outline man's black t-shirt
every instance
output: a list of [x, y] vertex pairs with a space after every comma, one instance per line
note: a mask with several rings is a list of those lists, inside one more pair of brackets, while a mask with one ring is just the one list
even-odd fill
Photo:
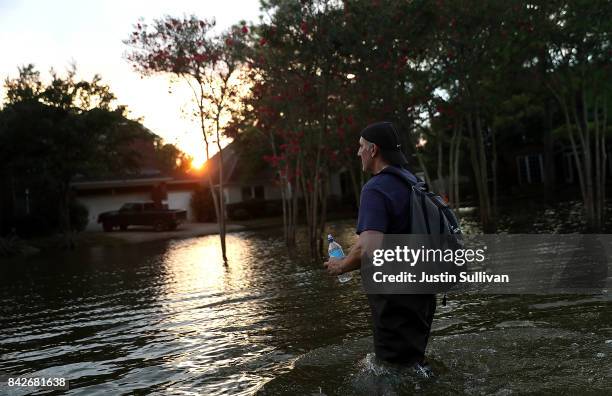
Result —
[[[368, 298], [371, 310], [374, 328], [374, 343], [376, 355], [381, 359], [395, 363], [410, 364], [419, 363], [423, 360], [430, 332], [436, 305], [435, 295], [368, 294]], [[410, 187], [397, 176], [383, 170], [368, 181], [362, 189], [356, 234], [366, 231], [377, 231], [387, 234], [397, 234], [408, 233], [410, 217]], [[417, 181], [416, 177], [407, 170], [401, 168], [401, 172], [406, 172], [411, 180]]]

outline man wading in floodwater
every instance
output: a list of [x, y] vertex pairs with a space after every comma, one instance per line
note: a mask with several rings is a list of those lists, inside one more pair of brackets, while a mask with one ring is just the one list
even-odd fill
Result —
[[[363, 171], [371, 173], [372, 177], [362, 188], [356, 234], [360, 235], [358, 241], [347, 256], [341, 259], [331, 259], [324, 263], [328, 273], [333, 276], [360, 268], [363, 253], [371, 249], [372, 244], [379, 244], [384, 234], [408, 234], [410, 225], [410, 186], [386, 168], [395, 167], [407, 174], [410, 179], [416, 182], [417, 178], [406, 169], [407, 161], [401, 150], [398, 134], [391, 122], [380, 122], [368, 126], [361, 132], [358, 154], [361, 159]], [[422, 365], [436, 307], [436, 294], [419, 295], [415, 294], [367, 294], [373, 321], [374, 344], [376, 356], [384, 361], [406, 365]]]

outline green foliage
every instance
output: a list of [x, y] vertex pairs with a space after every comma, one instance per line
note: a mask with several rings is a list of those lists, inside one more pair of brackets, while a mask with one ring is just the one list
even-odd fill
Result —
[[[605, 0], [502, 1], [490, 0], [427, 1], [355, 0], [266, 0], [261, 2], [263, 18], [257, 25], [238, 24], [220, 37], [209, 34], [214, 23], [192, 17], [158, 19], [149, 25], [141, 22], [125, 43], [130, 47], [128, 58], [141, 73], [173, 73], [199, 83], [193, 85], [204, 136], [226, 100], [206, 90], [215, 85], [210, 77], [215, 70], [225, 76], [234, 67], [246, 66], [251, 91], [238, 105], [242, 110], [231, 112], [232, 125], [225, 129], [226, 136], [238, 136], [250, 158], [262, 157], [277, 170], [281, 181], [307, 180], [304, 187], [314, 195], [307, 202], [316, 201], [316, 189], [335, 167], [349, 169], [355, 184], [361, 167], [354, 153], [360, 130], [372, 121], [391, 120], [399, 127], [404, 150], [412, 154], [421, 136], [429, 143], [418, 149], [420, 164], [438, 167], [438, 175], [443, 176], [441, 154], [452, 152], [467, 161], [459, 161], [462, 176], [474, 172], [481, 205], [489, 207], [490, 165], [500, 148], [516, 147], [522, 143], [541, 144], [552, 150], [556, 130], [608, 133], [606, 115], [611, 104], [610, 35], [612, 28], [612, 2]], [[460, 130], [463, 137], [453, 140]], [[224, 98], [239, 98], [235, 93]]]
[[7, 98], [0, 116], [0, 156], [5, 160], [1, 171], [3, 178], [13, 180], [7, 188], [31, 188], [33, 202], [43, 196], [48, 203], [40, 205], [53, 207], [58, 216], [52, 216], [44, 210], [43, 216], [50, 219], [49, 223], [65, 230], [81, 226], [76, 216], [77, 223], [71, 226], [69, 209], [70, 195], [70, 184], [77, 175], [88, 176], [98, 176], [108, 173], [127, 172], [136, 165], [137, 154], [127, 148], [134, 138], [142, 134], [142, 127], [137, 123], [125, 118], [125, 107], [114, 105], [114, 96], [107, 85], [103, 84], [100, 77], [96, 76], [90, 81], [77, 79], [76, 67], [70, 68], [64, 77], [51, 70], [51, 81], [48, 85], [41, 82], [40, 73], [31, 65], [19, 68], [19, 77], [5, 80]]
[[[64, 79], [53, 72], [50, 85], [44, 86], [34, 76], [39, 76], [38, 72], [32, 72], [31, 65], [20, 70], [20, 77], [14, 80], [7, 80], [5, 84], [8, 100], [2, 113], [3, 128], [2, 141], [3, 153], [14, 170], [47, 176], [59, 183], [68, 184], [77, 173], [85, 175], [94, 175], [106, 170], [122, 170], [126, 165], [133, 166], [130, 156], [119, 150], [137, 136], [131, 122], [125, 118], [125, 108], [120, 106], [112, 106], [114, 97], [107, 87], [102, 84], [98, 75], [91, 81], [76, 81], [76, 70], [70, 70]], [[25, 98], [23, 92], [38, 92], [36, 96]]]
[[241, 59], [246, 47], [244, 42], [245, 28], [236, 26], [229, 30], [217, 35], [210, 34], [215, 25], [214, 20], [200, 19], [192, 15], [179, 18], [168, 16], [155, 20], [150, 24], [142, 21], [136, 24], [130, 37], [124, 41], [128, 48], [126, 58], [135, 69], [143, 75], [162, 74], [170, 74], [188, 83], [193, 93], [193, 115], [200, 125], [207, 145], [209, 134], [219, 139], [223, 131], [219, 130], [218, 122], [226, 117], [233, 118], [240, 110], [239, 99], [244, 88], [241, 73]]
[[184, 175], [188, 174], [191, 169], [191, 165], [192, 157], [179, 150], [175, 145], [166, 143], [165, 144], [158, 141], [156, 143], [155, 150], [160, 169], [166, 174], [175, 175], [173, 174]]
[[[371, 120], [389, 119], [399, 124], [410, 147], [421, 133], [428, 133], [432, 137], [446, 132], [445, 142], [449, 140], [448, 125], [454, 121], [464, 122], [467, 114], [477, 114], [485, 126], [522, 134], [533, 125], [532, 118], [543, 115], [544, 104], [553, 98], [545, 82], [552, 77], [559, 78], [559, 86], [571, 94], [583, 75], [609, 93], [609, 49], [612, 13], [609, 1], [506, 2], [465, 0], [449, 2], [427, 2], [296, 0], [262, 1], [262, 8], [269, 17], [260, 24], [251, 27], [249, 63], [254, 71], [255, 86], [249, 103], [254, 112], [244, 120], [255, 128], [246, 131], [267, 134], [270, 130], [278, 131], [277, 146], [287, 142], [286, 131], [301, 130], [305, 133], [298, 143], [304, 156], [318, 149], [316, 133], [327, 120], [329, 126], [325, 142], [331, 153], [349, 143], [339, 136], [348, 134], [353, 136]], [[445, 118], [437, 130], [429, 130], [437, 118]], [[452, 114], [439, 114], [440, 104], [452, 109]], [[588, 69], [576, 67], [581, 63], [592, 65]], [[354, 126], [343, 123], [349, 116]]]

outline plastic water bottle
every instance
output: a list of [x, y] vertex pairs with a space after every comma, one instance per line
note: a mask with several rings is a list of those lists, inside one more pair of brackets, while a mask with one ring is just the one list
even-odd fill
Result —
[[[345, 255], [342, 249], [341, 245], [336, 242], [331, 234], [328, 234], [328, 240], [329, 244], [328, 251], [329, 257], [332, 258], [339, 259], [345, 257]], [[352, 279], [352, 274], [349, 272], [348, 272], [338, 275], [339, 282], [343, 283], [347, 282]]]

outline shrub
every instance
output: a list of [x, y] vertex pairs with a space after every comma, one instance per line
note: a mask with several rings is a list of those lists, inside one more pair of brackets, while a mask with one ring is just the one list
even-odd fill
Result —
[[69, 207], [70, 216], [71, 222], [71, 226], [72, 230], [80, 232], [84, 230], [88, 224], [89, 210], [85, 205], [78, 201], [72, 200]]
[[237, 220], [246, 220], [251, 218], [251, 217], [250, 213], [246, 210], [242, 208], [237, 208], [239, 209], [232, 210], [231, 215], [227, 215], [232, 219]]
[[0, 238], [0, 258], [6, 258], [25, 253], [31, 250], [32, 248], [25, 244], [25, 242], [14, 236], [10, 236], [6, 238]]
[[38, 214], [28, 214], [26, 215], [20, 215], [13, 217], [12, 222], [11, 223], [15, 230], [16, 234], [23, 238], [29, 238], [37, 236], [47, 235], [52, 233], [56, 226], [55, 219], [50, 219], [46, 216]]

